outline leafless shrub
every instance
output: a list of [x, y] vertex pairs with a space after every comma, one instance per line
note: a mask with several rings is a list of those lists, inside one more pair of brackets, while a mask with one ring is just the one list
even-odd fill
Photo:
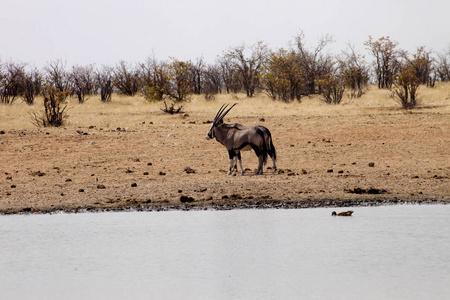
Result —
[[35, 97], [39, 94], [41, 90], [42, 80], [42, 76], [36, 68], [32, 67], [24, 72], [21, 82], [22, 87], [22, 91], [21, 95], [24, 101], [29, 105], [33, 105]]
[[450, 46], [447, 50], [442, 53], [438, 53], [437, 56], [436, 71], [440, 81], [450, 81]]
[[46, 87], [52, 86], [57, 90], [62, 91], [63, 94], [59, 95], [65, 97], [63, 100], [69, 96], [70, 92], [66, 94], [66, 91], [71, 91], [70, 76], [66, 69], [66, 63], [61, 60], [55, 60], [57, 61], [49, 62], [44, 68], [44, 74], [46, 82], [47, 82]]
[[343, 52], [341, 56], [338, 59], [342, 73], [345, 85], [349, 89], [349, 93], [350, 98], [358, 98], [362, 96], [368, 89], [369, 75], [369, 67], [366, 63], [363, 56], [357, 53], [356, 52], [353, 46], [349, 45], [347, 51]]
[[[246, 93], [247, 97], [253, 97], [256, 91], [260, 86], [260, 75], [269, 57], [269, 50], [266, 44], [261, 41], [248, 48], [244, 45], [233, 48], [225, 52], [223, 59], [233, 66], [239, 73], [243, 88]], [[247, 55], [246, 50], [250, 51], [249, 55]]]
[[198, 95], [202, 93], [203, 91], [204, 78], [205, 70], [205, 63], [203, 57], [201, 57], [197, 59], [195, 63], [191, 63], [190, 70], [191, 68], [191, 74], [193, 93]]
[[217, 94], [221, 93], [222, 85], [220, 67], [216, 65], [211, 65], [207, 66], [204, 72], [204, 78], [203, 91], [205, 95], [205, 99], [208, 100], [213, 100]]
[[141, 86], [139, 72], [138, 68], [134, 68], [129, 64], [124, 61], [120, 61], [116, 66], [113, 71], [114, 77], [114, 86], [118, 89], [121, 94], [128, 96], [134, 96], [140, 90]]
[[0, 97], [1, 103], [8, 104], [12, 104], [17, 98], [21, 96], [22, 92], [22, 79], [24, 75], [24, 70], [25, 64], [12, 62], [8, 62], [0, 65]]
[[100, 94], [100, 98], [102, 102], [110, 102], [112, 98], [113, 88], [113, 72], [111, 68], [103, 65], [102, 69], [98, 70], [95, 71], [95, 77], [96, 87]]
[[88, 65], [86, 66], [74, 66], [71, 73], [69, 74], [72, 87], [72, 91], [77, 97], [79, 103], [82, 104], [87, 100], [89, 95], [93, 94], [95, 89], [95, 84], [94, 65]]
[[334, 42], [332, 37], [329, 35], [325, 35], [320, 38], [316, 46], [313, 50], [309, 50], [306, 45], [303, 32], [299, 32], [301, 33], [295, 37], [295, 51], [298, 57], [301, 71], [303, 78], [303, 94], [308, 95], [320, 93], [320, 86], [316, 80], [329, 73], [333, 64], [333, 57], [329, 54], [324, 54], [323, 51], [328, 45]]

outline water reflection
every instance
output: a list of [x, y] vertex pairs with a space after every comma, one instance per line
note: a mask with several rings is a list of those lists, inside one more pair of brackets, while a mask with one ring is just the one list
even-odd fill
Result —
[[332, 209], [264, 210], [116, 213], [57, 215], [0, 216], [0, 288], [4, 299], [256, 299], [359, 299], [447, 299], [450, 295], [449, 279], [450, 269], [450, 206], [441, 205], [423, 206], [410, 205], [369, 208], [352, 208], [355, 212], [352, 217], [331, 217]]

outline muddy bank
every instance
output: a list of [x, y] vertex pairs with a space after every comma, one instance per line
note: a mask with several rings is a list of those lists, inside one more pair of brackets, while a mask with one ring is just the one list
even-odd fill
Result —
[[379, 199], [335, 200], [327, 199], [329, 200], [297, 201], [257, 200], [249, 201], [224, 201], [217, 203], [213, 201], [209, 203], [191, 201], [190, 203], [170, 204], [141, 204], [106, 207], [93, 206], [66, 208], [56, 208], [39, 210], [32, 208], [26, 208], [14, 210], [13, 209], [0, 211], [0, 214], [6, 215], [17, 214], [45, 214], [68, 213], [79, 213], [122, 212], [145, 211], [191, 211], [212, 210], [223, 211], [221, 210], [254, 209], [294, 209], [317, 208], [328, 208], [365, 207], [387, 205], [424, 205], [449, 204], [449, 201], [433, 199], [417, 200]]

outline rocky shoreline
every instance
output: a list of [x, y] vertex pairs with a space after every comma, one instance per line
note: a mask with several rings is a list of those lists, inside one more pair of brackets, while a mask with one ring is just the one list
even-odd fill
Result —
[[248, 209], [291, 209], [320, 208], [371, 207], [387, 205], [434, 205], [438, 204], [445, 205], [450, 203], [450, 201], [433, 199], [417, 200], [381, 199], [334, 200], [330, 199], [329, 200], [293, 201], [263, 200], [226, 202], [216, 203], [212, 202], [208, 203], [197, 203], [163, 204], [150, 204], [126, 205], [115, 207], [98, 207], [89, 205], [85, 207], [64, 208], [40, 209], [27, 208], [18, 210], [14, 210], [0, 211], [0, 215], [17, 215], [40, 214], [53, 214], [66, 213], [70, 214], [83, 213], [119, 212], [154, 211], [158, 212], [165, 211], [192, 211], [213, 210], [218, 211]]

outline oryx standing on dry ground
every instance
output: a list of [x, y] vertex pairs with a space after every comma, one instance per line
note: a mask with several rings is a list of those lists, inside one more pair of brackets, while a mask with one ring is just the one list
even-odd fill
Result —
[[206, 137], [207, 140], [215, 138], [219, 142], [227, 148], [229, 155], [230, 162], [229, 175], [234, 171], [237, 171], [237, 166], [236, 159], [239, 163], [241, 168], [241, 174], [244, 174], [242, 164], [240, 151], [248, 151], [253, 149], [259, 160], [258, 168], [255, 175], [263, 174], [263, 165], [266, 163], [268, 154], [270, 156], [273, 162], [273, 172], [276, 172], [276, 151], [272, 141], [272, 138], [269, 130], [263, 126], [248, 127], [238, 124], [229, 124], [223, 123], [223, 119], [227, 114], [237, 103], [236, 103], [227, 109], [228, 104], [222, 105], [216, 115], [209, 131]]

